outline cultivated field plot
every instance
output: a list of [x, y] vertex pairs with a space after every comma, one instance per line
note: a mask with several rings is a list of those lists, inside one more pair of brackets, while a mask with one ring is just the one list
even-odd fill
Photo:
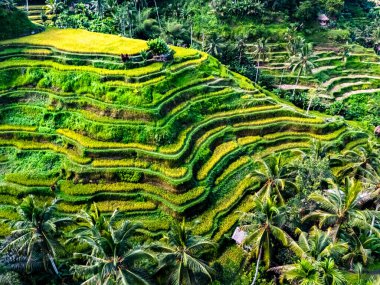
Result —
[[315, 59], [313, 59], [314, 67], [311, 74], [307, 74], [300, 77], [298, 86], [295, 86], [297, 76], [296, 72], [292, 74], [289, 69], [291, 69], [289, 56], [285, 44], [276, 44], [271, 46], [271, 51], [268, 55], [268, 61], [262, 64], [262, 70], [264, 74], [273, 77], [274, 83], [279, 89], [291, 90], [294, 88], [301, 91], [319, 87], [325, 90], [323, 98], [330, 102], [346, 100], [358, 95], [365, 95], [364, 100], [380, 94], [380, 57], [376, 55], [372, 49], [367, 49], [357, 45], [349, 45], [344, 53], [343, 48], [339, 48], [335, 45], [328, 44], [316, 46], [314, 48]]
[[[252, 173], [252, 166], [257, 160], [275, 153], [285, 153], [308, 148], [314, 139], [332, 143], [338, 152], [367, 142], [367, 134], [354, 129], [338, 118], [316, 117], [283, 102], [270, 93], [255, 86], [247, 79], [229, 71], [216, 60], [204, 53], [189, 49], [175, 48], [176, 53], [173, 62], [144, 61], [138, 53], [147, 47], [145, 42], [106, 35], [99, 41], [99, 34], [82, 31], [64, 30], [49, 30], [41, 34], [0, 43], [0, 217], [16, 217], [15, 203], [32, 192], [41, 202], [60, 197], [59, 209], [63, 213], [72, 214], [96, 201], [101, 211], [111, 212], [117, 208], [128, 213], [130, 219], [142, 221], [153, 236], [168, 229], [171, 217], [185, 215], [190, 224], [196, 225], [195, 233], [208, 235], [218, 241], [235, 226], [238, 218], [237, 211], [249, 211], [253, 205], [249, 197], [261, 184]], [[336, 98], [344, 97], [350, 87], [338, 88], [339, 84], [351, 82], [348, 75], [327, 84]], [[367, 70], [358, 81], [376, 82], [375, 75]], [[120, 59], [119, 53], [131, 54], [129, 61], [124, 65]], [[2, 227], [1, 236], [8, 234], [8, 229]], [[85, 32], [86, 43], [81, 41]], [[366, 62], [375, 60], [368, 56]], [[335, 59], [325, 59], [333, 64]]]

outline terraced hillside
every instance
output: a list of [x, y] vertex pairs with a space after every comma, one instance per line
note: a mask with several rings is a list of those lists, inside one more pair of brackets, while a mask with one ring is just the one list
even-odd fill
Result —
[[[44, 13], [44, 5], [29, 5], [27, 10], [26, 6], [18, 6], [17, 8], [24, 11], [28, 14], [28, 18], [33, 22], [34, 22], [38, 24], [43, 24], [42, 17], [41, 15]], [[52, 21], [51, 20], [53, 16], [52, 14], [46, 14], [47, 19], [45, 23], [49, 25]]]
[[[352, 128], [339, 118], [315, 117], [281, 101], [270, 93], [254, 85], [247, 79], [229, 71], [216, 60], [204, 53], [189, 49], [175, 48], [176, 53], [173, 62], [144, 61], [138, 52], [146, 48], [146, 42], [76, 30], [49, 30], [40, 34], [1, 43], [0, 58], [0, 217], [15, 217], [14, 204], [30, 192], [42, 201], [58, 197], [62, 199], [58, 208], [65, 213], [73, 213], [96, 200], [100, 210], [110, 212], [117, 208], [128, 212], [130, 219], [142, 221], [153, 235], [167, 229], [172, 216], [186, 216], [190, 223], [194, 223], [196, 233], [209, 235], [217, 241], [232, 229], [238, 218], [237, 210], [245, 211], [253, 207], [248, 195], [256, 190], [260, 183], [252, 173], [252, 165], [259, 159], [276, 153], [308, 148], [314, 138], [333, 143], [337, 150], [348, 149], [367, 141], [367, 135]], [[119, 57], [120, 52], [130, 54], [129, 62], [123, 64]], [[1, 235], [7, 234], [7, 229], [2, 228]]]
[[261, 68], [266, 75], [273, 77], [274, 81], [274, 85], [281, 89], [288, 90], [292, 89], [305, 90], [312, 88], [320, 87], [324, 89], [326, 93], [321, 96], [328, 101], [332, 102], [336, 100], [341, 101], [355, 95], [362, 94], [368, 95], [367, 99], [371, 96], [380, 95], [380, 57], [376, 55], [372, 49], [366, 49], [360, 46], [354, 45], [350, 46], [347, 56], [343, 56], [343, 51], [339, 46], [328, 44], [321, 46], [316, 46], [314, 51], [315, 59], [313, 60], [314, 66], [312, 73], [305, 76], [301, 76], [299, 86], [295, 86], [297, 75], [289, 72], [290, 66], [288, 53], [286, 50], [286, 44], [277, 44], [272, 46], [268, 62], [264, 63]]

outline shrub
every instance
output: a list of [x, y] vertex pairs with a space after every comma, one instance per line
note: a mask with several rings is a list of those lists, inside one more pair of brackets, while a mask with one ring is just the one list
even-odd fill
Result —
[[158, 38], [154, 39], [148, 40], [147, 45], [148, 43], [148, 51], [152, 53], [154, 55], [158, 55], [167, 54], [171, 53], [171, 50], [167, 44], [164, 40], [160, 38]]

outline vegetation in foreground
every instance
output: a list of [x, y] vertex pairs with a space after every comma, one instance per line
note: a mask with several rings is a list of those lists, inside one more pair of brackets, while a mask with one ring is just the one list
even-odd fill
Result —
[[[117, 209], [111, 214], [101, 213], [95, 203], [86, 211], [70, 215], [62, 215], [58, 210], [59, 201], [55, 200], [50, 204], [40, 205], [33, 196], [27, 196], [17, 210], [19, 218], [3, 221], [11, 226], [13, 233], [2, 242], [1, 250], [2, 254], [1, 263], [5, 272], [0, 277], [5, 282], [43, 282], [71, 284], [209, 284], [213, 280], [212, 284], [274, 284], [279, 280], [286, 284], [377, 284], [376, 276], [362, 270], [378, 259], [380, 254], [379, 207], [378, 203], [380, 174], [378, 169], [380, 162], [373, 149], [360, 147], [340, 157], [329, 158], [329, 153], [324, 146], [316, 142], [310, 151], [285, 166], [281, 155], [272, 156], [259, 163], [263, 166], [254, 171], [260, 174], [262, 188], [250, 195], [255, 207], [249, 212], [240, 212], [240, 228], [248, 234], [241, 246], [230, 245], [231, 249], [239, 251], [241, 265], [233, 265], [236, 261], [219, 245], [205, 238], [193, 235], [183, 221], [173, 221], [168, 233], [153, 241], [142, 224], [128, 221], [128, 217]], [[347, 165], [334, 175], [329, 165], [337, 163], [337, 159]], [[302, 188], [296, 187], [301, 179], [304, 183]], [[353, 278], [348, 272], [356, 272]]]

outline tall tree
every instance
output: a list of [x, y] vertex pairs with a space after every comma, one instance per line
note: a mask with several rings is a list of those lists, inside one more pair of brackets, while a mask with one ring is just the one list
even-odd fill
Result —
[[364, 146], [358, 146], [351, 150], [345, 152], [337, 157], [341, 162], [344, 167], [342, 169], [339, 173], [339, 178], [342, 178], [348, 176], [356, 178], [360, 178], [366, 175], [370, 171], [380, 168], [380, 159], [378, 155], [379, 151], [376, 143], [370, 141]]
[[326, 90], [319, 86], [318, 88], [314, 88], [310, 89], [308, 93], [309, 101], [306, 113], [308, 114], [312, 105], [314, 101], [320, 97], [321, 95], [326, 94]]
[[260, 65], [261, 62], [265, 62], [268, 57], [269, 49], [267, 45], [268, 41], [268, 39], [266, 39], [260, 38], [254, 45], [252, 55], [256, 62], [256, 69], [255, 84], [256, 82], [257, 84]]
[[300, 77], [302, 74], [304, 75], [312, 73], [312, 68], [313, 70], [314, 66], [313, 60], [315, 59], [315, 55], [313, 53], [312, 49], [312, 45], [309, 43], [304, 45], [299, 53], [291, 58], [292, 73], [293, 72], [297, 72], [298, 70], [297, 77], [297, 78], [295, 86], [293, 90], [293, 96], [295, 95], [295, 91], [297, 86], [298, 86]]
[[46, 203], [43, 207], [38, 206], [33, 196], [27, 196], [17, 209], [20, 219], [18, 220], [6, 220], [5, 222], [10, 224], [13, 230], [9, 238], [4, 243], [1, 252], [7, 252], [18, 253], [22, 255], [26, 252], [26, 259], [25, 269], [29, 273], [37, 263], [41, 263], [46, 271], [52, 271], [58, 275], [58, 268], [56, 264], [56, 258], [59, 252], [62, 247], [58, 241], [59, 234], [59, 227], [72, 222], [72, 219], [68, 217], [61, 217], [57, 216], [57, 206], [58, 200], [54, 200], [51, 204]]
[[380, 192], [380, 190], [376, 191], [372, 191], [368, 189], [363, 190], [361, 182], [353, 179], [349, 180], [347, 177], [343, 186], [339, 188], [336, 184], [334, 189], [327, 190], [322, 194], [315, 192], [309, 195], [309, 199], [317, 203], [316, 205], [318, 209], [310, 213], [303, 218], [303, 221], [310, 219], [318, 219], [320, 227], [325, 226], [331, 226], [332, 228], [331, 233], [334, 241], [337, 241], [337, 236], [342, 226], [345, 226], [345, 229], [355, 227], [361, 229], [368, 230], [372, 229], [377, 235], [380, 235], [380, 231], [372, 226], [369, 220], [375, 215], [379, 216], [379, 213], [361, 208], [364, 204], [374, 199]]
[[136, 230], [141, 226], [124, 219], [126, 217], [116, 209], [109, 219], [100, 214], [96, 208], [93, 213], [88, 214], [82, 213], [78, 220], [80, 227], [73, 231], [73, 237], [70, 241], [76, 240], [83, 244], [87, 245], [91, 252], [80, 252], [74, 253], [74, 257], [85, 261], [85, 264], [77, 264], [72, 267], [74, 274], [79, 278], [85, 280], [83, 284], [103, 284], [146, 285], [150, 284], [144, 263], [151, 264], [155, 263], [155, 257], [150, 253], [140, 246], [133, 245], [132, 239], [136, 234]]
[[343, 254], [347, 252], [348, 248], [348, 244], [344, 242], [337, 241], [335, 242], [333, 241], [329, 231], [322, 231], [314, 225], [307, 234], [307, 232], [300, 232], [298, 240], [298, 245], [302, 251], [297, 254], [308, 258], [316, 261], [320, 261], [326, 258], [332, 258], [339, 259]]
[[192, 235], [191, 231], [186, 228], [185, 222], [183, 219], [182, 223], [176, 222], [173, 223], [168, 235], [163, 242], [154, 244], [151, 249], [159, 253], [160, 266], [156, 274], [164, 278], [163, 284], [180, 285], [203, 284], [201, 280], [207, 280], [212, 281], [212, 270], [202, 258], [212, 253], [216, 248], [216, 244], [202, 237]]
[[254, 174], [258, 177], [262, 184], [262, 186], [258, 192], [257, 191], [257, 196], [261, 198], [264, 201], [269, 198], [273, 198], [275, 196], [279, 199], [280, 205], [284, 205], [285, 201], [282, 195], [282, 191], [284, 190], [286, 185], [290, 186], [297, 189], [294, 183], [290, 179], [285, 167], [285, 163], [281, 155], [273, 155], [264, 160], [260, 160], [258, 163], [258, 169], [254, 170]]
[[275, 201], [270, 197], [264, 200], [254, 197], [254, 207], [252, 212], [242, 214], [240, 218], [240, 228], [246, 232], [247, 232], [247, 236], [244, 241], [244, 244], [250, 248], [250, 255], [257, 258], [254, 278], [252, 284], [256, 284], [258, 273], [258, 269], [263, 258], [266, 270], [270, 267], [271, 261], [273, 241], [275, 240], [280, 242], [283, 246], [289, 246], [296, 253], [300, 253], [302, 251], [293, 239], [281, 228], [284, 223], [281, 208], [277, 207]]
[[296, 263], [288, 265], [280, 266], [270, 270], [281, 273], [281, 277], [291, 282], [291, 284], [308, 285], [344, 285], [348, 283], [341, 271], [338, 270], [333, 259], [325, 259], [318, 262], [306, 259], [299, 259]]
[[214, 56], [218, 56], [221, 55], [222, 49], [224, 45], [222, 40], [217, 33], [214, 32], [208, 35], [207, 34], [206, 43], [206, 48], [205, 46], [206, 52], [207, 52]]

